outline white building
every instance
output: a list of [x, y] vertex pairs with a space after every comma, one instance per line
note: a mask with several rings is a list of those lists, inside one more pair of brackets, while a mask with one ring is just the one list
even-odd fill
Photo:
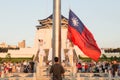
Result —
[[[50, 54], [52, 46], [52, 26], [53, 24], [52, 19], [52, 15], [51, 15], [45, 19], [41, 20], [38, 20], [39, 24], [39, 25], [36, 26], [36, 31], [34, 41], [34, 46], [31, 48], [20, 48], [20, 50], [10, 50], [6, 53], [0, 53], [0, 57], [5, 57], [6, 54], [9, 53], [11, 54], [11, 57], [32, 57], [32, 56], [37, 54], [38, 49], [40, 48], [44, 49], [47, 56], [46, 58], [50, 58], [49, 57], [48, 55]], [[63, 51], [62, 52], [61, 50], [62, 54], [66, 55], [71, 46], [71, 42], [69, 42], [69, 40], [67, 38], [67, 31], [68, 23], [68, 19], [61, 15], [61, 47]], [[77, 58], [77, 55], [79, 55], [83, 57], [86, 57], [78, 47], [74, 45], [74, 47], [72, 46], [73, 48], [74, 58]], [[112, 56], [117, 55], [118, 57], [119, 53], [115, 54], [109, 54], [103, 52], [105, 51], [102, 51], [102, 54], [104, 54], [109, 57]]]

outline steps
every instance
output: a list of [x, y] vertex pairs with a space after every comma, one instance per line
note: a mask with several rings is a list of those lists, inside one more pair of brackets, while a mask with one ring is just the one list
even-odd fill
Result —
[[[49, 74], [50, 66], [48, 67], [44, 66], [46, 67], [37, 67], [36, 74], [36, 80], [50, 80]], [[70, 76], [74, 75], [73, 74], [73, 67], [64, 67], [65, 71], [65, 75], [64, 73], [66, 79], [68, 80], [69, 79], [70, 80]]]

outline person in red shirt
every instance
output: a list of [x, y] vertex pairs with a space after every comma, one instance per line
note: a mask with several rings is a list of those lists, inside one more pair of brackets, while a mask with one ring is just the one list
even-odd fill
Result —
[[85, 63], [85, 72], [88, 72], [88, 65], [89, 64]]
[[80, 62], [79, 61], [76, 65], [78, 70], [76, 71], [79, 72], [82, 70], [82, 66]]

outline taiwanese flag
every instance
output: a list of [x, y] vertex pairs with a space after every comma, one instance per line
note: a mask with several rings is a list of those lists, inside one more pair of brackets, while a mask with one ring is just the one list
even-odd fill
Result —
[[85, 55], [89, 57], [95, 61], [99, 61], [98, 60], [101, 54], [101, 52], [98, 46], [97, 45], [95, 40], [92, 34], [87, 28], [75, 14], [70, 10], [69, 15], [68, 28], [68, 32], [67, 36], [70, 41], [72, 41], [72, 43], [78, 46]]

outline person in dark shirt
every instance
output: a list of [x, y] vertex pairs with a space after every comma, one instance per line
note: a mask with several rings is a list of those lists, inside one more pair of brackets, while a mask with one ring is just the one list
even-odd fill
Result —
[[30, 72], [33, 73], [34, 73], [34, 64], [35, 64], [32, 60], [29, 62]]
[[112, 74], [114, 78], [118, 69], [118, 65], [116, 61], [113, 61], [112, 68]]
[[52, 65], [50, 69], [50, 70], [49, 74], [50, 72], [50, 77], [52, 74], [52, 80], [62, 80], [62, 76], [64, 76], [65, 71], [62, 65], [58, 63], [60, 62], [59, 61], [58, 57], [56, 57], [54, 58], [55, 64]]

